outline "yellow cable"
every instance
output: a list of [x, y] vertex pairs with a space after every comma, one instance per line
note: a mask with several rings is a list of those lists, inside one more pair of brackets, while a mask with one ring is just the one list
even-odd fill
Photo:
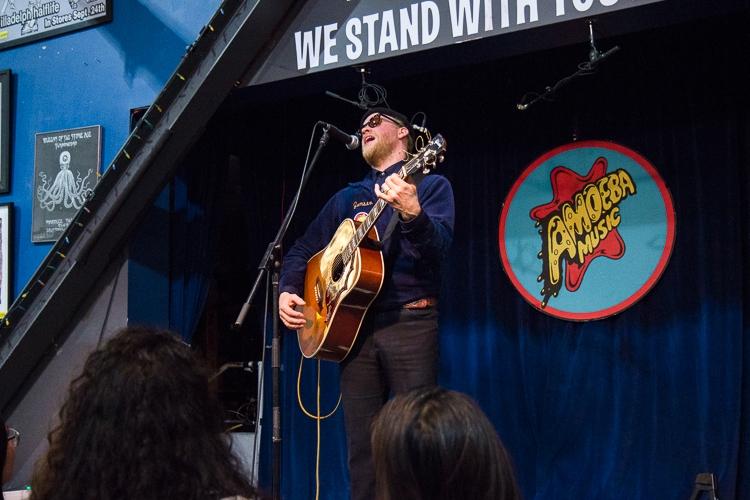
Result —
[[320, 395], [321, 391], [320, 376], [320, 361], [318, 358], [317, 363], [317, 397], [316, 430], [316, 468], [315, 472], [316, 486], [316, 500], [319, 500], [320, 486], [319, 476], [320, 456], [321, 429], [320, 406]]
[[302, 401], [301, 394], [301, 387], [302, 365], [305, 358], [301, 357], [300, 359], [297, 382], [297, 394], [298, 404], [303, 413], [310, 418], [316, 420], [316, 452], [315, 475], [315, 488], [316, 490], [315, 499], [319, 500], [320, 486], [319, 474], [320, 460], [321, 436], [321, 421], [330, 417], [337, 411], [341, 402], [341, 392], [336, 405], [332, 411], [324, 416], [321, 416], [321, 387], [320, 380], [321, 370], [320, 359], [317, 360], [317, 368], [316, 409], [316, 415], [311, 414], [305, 407]]
[[[298, 404], [302, 412], [308, 417], [315, 420], [319, 419], [324, 420], [330, 417], [335, 414], [340, 405], [341, 401], [341, 394], [339, 394], [339, 397], [335, 407], [331, 412], [323, 416], [319, 414], [317, 416], [308, 411], [304, 405], [301, 398], [301, 384], [302, 368], [302, 364], [305, 358], [301, 357], [299, 366], [297, 384], [297, 392]], [[318, 372], [320, 369], [320, 365], [318, 361]]]

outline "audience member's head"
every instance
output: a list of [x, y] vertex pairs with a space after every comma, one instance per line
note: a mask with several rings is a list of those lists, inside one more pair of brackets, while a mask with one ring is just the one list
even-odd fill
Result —
[[377, 497], [381, 500], [477, 500], [481, 499], [494, 500], [518, 499], [519, 495], [510, 458], [492, 425], [478, 406], [465, 395], [437, 387], [420, 389], [397, 396], [387, 403], [373, 423], [372, 444], [377, 486]]
[[252, 496], [252, 487], [239, 471], [238, 462], [232, 455], [222, 428], [221, 412], [218, 403], [209, 390], [207, 373], [197, 361], [190, 348], [171, 333], [147, 328], [128, 328], [121, 331], [104, 346], [90, 355], [80, 376], [72, 382], [67, 399], [61, 408], [59, 425], [49, 434], [49, 452], [39, 462], [32, 481], [32, 499], [79, 499], [208, 499], [236, 495]]

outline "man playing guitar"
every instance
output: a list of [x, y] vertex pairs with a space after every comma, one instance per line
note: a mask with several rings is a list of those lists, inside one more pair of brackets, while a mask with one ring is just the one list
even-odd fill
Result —
[[451, 185], [445, 177], [438, 175], [425, 176], [417, 185], [411, 177], [404, 179], [397, 175], [413, 146], [410, 123], [404, 115], [388, 108], [372, 108], [363, 116], [360, 126], [363, 159], [372, 167], [365, 178], [342, 189], [329, 200], [311, 225], [286, 254], [280, 281], [279, 316], [289, 329], [302, 329], [307, 320], [301, 310], [306, 267], [308, 260], [326, 246], [342, 221], [347, 218], [357, 221], [380, 199], [387, 203], [375, 226], [381, 239], [384, 268], [381, 290], [368, 310], [352, 348], [341, 363], [341, 388], [348, 447], [348, 459], [351, 483], [351, 499], [371, 499], [375, 489], [370, 440], [371, 422], [390, 395], [406, 392], [417, 387], [435, 385], [437, 381], [438, 351], [438, 322], [437, 299], [440, 287], [441, 267], [453, 237], [454, 203]]

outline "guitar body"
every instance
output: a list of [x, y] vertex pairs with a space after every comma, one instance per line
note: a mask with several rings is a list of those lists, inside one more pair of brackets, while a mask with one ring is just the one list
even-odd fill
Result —
[[317, 358], [339, 362], [346, 358], [357, 337], [365, 314], [382, 287], [384, 267], [382, 254], [377, 248], [378, 235], [374, 226], [370, 229], [365, 240], [357, 247], [348, 263], [344, 263], [341, 257], [360, 223], [347, 218], [340, 225], [328, 245], [308, 261], [304, 285], [304, 295], [305, 305], [302, 310], [306, 320], [305, 326], [297, 331], [300, 350], [306, 358]]

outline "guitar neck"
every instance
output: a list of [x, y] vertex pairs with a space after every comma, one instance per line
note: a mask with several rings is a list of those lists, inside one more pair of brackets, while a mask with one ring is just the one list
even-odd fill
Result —
[[[430, 169], [434, 167], [439, 154], [445, 150], [446, 142], [439, 133], [430, 143], [417, 154], [402, 165], [398, 172], [399, 177], [403, 179], [416, 172], [421, 170], [426, 174]], [[381, 199], [378, 199], [374, 206], [356, 230], [342, 254], [346, 262], [351, 258], [362, 241], [381, 215], [387, 203]]]

